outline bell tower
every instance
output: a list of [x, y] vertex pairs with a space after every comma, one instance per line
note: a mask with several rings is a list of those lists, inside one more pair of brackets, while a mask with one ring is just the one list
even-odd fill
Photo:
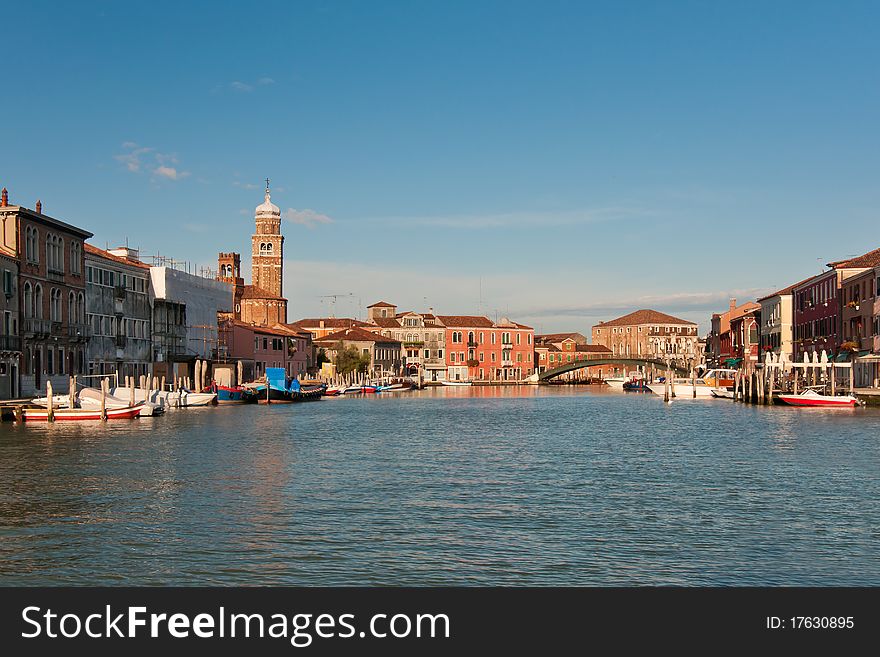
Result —
[[276, 297], [283, 297], [282, 289], [283, 271], [283, 246], [284, 238], [281, 232], [281, 213], [279, 208], [271, 202], [270, 197], [269, 178], [267, 182], [264, 202], [255, 209], [256, 232], [252, 237], [252, 282], [254, 286]]
[[235, 319], [241, 319], [241, 300], [244, 289], [244, 282], [240, 272], [240, 255], [234, 252], [224, 253], [218, 253], [218, 269], [217, 280], [227, 283], [233, 286], [234, 294], [234, 300], [233, 315]]

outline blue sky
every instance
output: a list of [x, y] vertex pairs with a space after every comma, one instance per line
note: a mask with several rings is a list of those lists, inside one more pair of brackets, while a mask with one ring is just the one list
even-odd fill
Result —
[[128, 242], [150, 252], [213, 266], [221, 249], [247, 252], [265, 177], [272, 178], [273, 199], [286, 213], [286, 292], [292, 319], [329, 312], [324, 294], [352, 294], [337, 302], [336, 315], [356, 314], [376, 299], [452, 313], [508, 314], [543, 331], [579, 330], [637, 307], [653, 307], [702, 323], [732, 295], [744, 300], [819, 271], [822, 263], [879, 246], [880, 3], [872, 2], [376, 2], [3, 3], [2, 18], [12, 45], [4, 51], [0, 185], [9, 188], [12, 201], [31, 207], [39, 197], [46, 213], [94, 231], [97, 246]]

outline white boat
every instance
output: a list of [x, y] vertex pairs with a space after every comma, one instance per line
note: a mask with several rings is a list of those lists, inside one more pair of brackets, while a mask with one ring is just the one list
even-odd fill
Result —
[[[684, 399], [696, 397], [703, 399], [710, 399], [718, 396], [713, 394], [713, 390], [719, 388], [725, 388], [733, 385], [736, 370], [728, 369], [713, 369], [694, 381], [688, 378], [675, 378], [671, 383], [671, 389], [677, 398]], [[666, 382], [655, 382], [647, 385], [650, 391], [659, 395], [665, 394]]]
[[467, 386], [471, 386], [474, 384], [470, 381], [455, 381], [441, 380], [440, 383], [444, 386], [456, 387]]
[[[198, 393], [182, 389], [173, 391], [150, 390], [149, 399], [146, 399], [146, 391], [135, 387], [135, 401], [138, 402], [146, 400], [163, 408], [201, 407], [213, 404], [216, 399], [216, 393]], [[121, 399], [129, 399], [130, 389], [125, 387], [110, 389], [111, 394]]]
[[[102, 394], [99, 389], [87, 387], [80, 390], [77, 397], [80, 408], [88, 410], [100, 410], [102, 403]], [[121, 409], [130, 407], [128, 398], [117, 397], [111, 393], [105, 396], [104, 401], [105, 409]], [[142, 404], [141, 417], [161, 414], [165, 410], [156, 403], [140, 400], [135, 397], [135, 405]], [[127, 388], [118, 388], [114, 390], [123, 390], [127, 392]]]
[[788, 405], [807, 407], [838, 407], [854, 407], [858, 402], [856, 397], [849, 395], [834, 396], [821, 394], [814, 389], [810, 388], [801, 393], [789, 395], [783, 394], [779, 395], [778, 399]]
[[734, 391], [730, 390], [726, 388], [714, 388], [711, 390], [712, 396], [719, 398], [732, 399], [734, 398]]
[[605, 379], [603, 381], [613, 389], [623, 391], [625, 383], [633, 383], [644, 379], [644, 375], [640, 372], [636, 371], [631, 373], [625, 377], [613, 377]]
[[[94, 388], [87, 387], [80, 390], [74, 397], [74, 409], [78, 409], [94, 411], [101, 411], [101, 391]], [[105, 410], [111, 410], [130, 408], [129, 399], [117, 397], [110, 393], [105, 398]], [[143, 404], [139, 416], [143, 417], [161, 414], [163, 409], [155, 404], [147, 402]], [[53, 409], [70, 408], [70, 395], [53, 395]], [[44, 408], [48, 408], [48, 397], [43, 397], [32, 399], [30, 403]], [[135, 405], [140, 404], [136, 398]]]

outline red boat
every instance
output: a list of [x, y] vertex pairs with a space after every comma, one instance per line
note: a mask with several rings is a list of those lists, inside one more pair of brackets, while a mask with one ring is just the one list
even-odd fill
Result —
[[[102, 420], [100, 409], [65, 409], [54, 410], [54, 421]], [[143, 407], [143, 402], [134, 406], [119, 408], [109, 408], [105, 410], [106, 419], [131, 419], [139, 416]], [[25, 421], [48, 421], [48, 408], [23, 408], [21, 418]]]
[[837, 396], [823, 395], [811, 389], [807, 389], [802, 393], [795, 395], [779, 395], [779, 400], [787, 404], [795, 406], [812, 407], [847, 407], [852, 408], [857, 404], [858, 400], [851, 395]]

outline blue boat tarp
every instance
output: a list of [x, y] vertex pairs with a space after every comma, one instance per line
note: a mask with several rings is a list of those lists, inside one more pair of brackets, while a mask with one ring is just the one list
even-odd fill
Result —
[[266, 375], [269, 386], [276, 391], [287, 392], [300, 392], [300, 385], [299, 381], [295, 379], [288, 381], [286, 372], [284, 368], [271, 367], [266, 369]]

